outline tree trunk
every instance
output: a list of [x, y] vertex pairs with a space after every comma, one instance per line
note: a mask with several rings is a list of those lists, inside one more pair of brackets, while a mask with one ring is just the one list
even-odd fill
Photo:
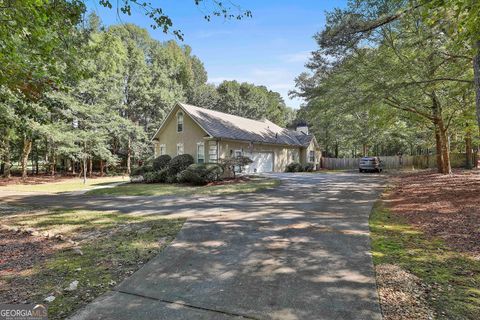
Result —
[[367, 155], [367, 145], [365, 144], [363, 144], [362, 147], [363, 156], [366, 157]]
[[10, 178], [11, 174], [10, 168], [11, 170], [10, 151], [10, 147], [8, 143], [7, 143], [5, 147], [3, 160], [4, 162], [3, 178]]
[[335, 144], [335, 158], [338, 158], [339, 152], [339, 145], [337, 141]]
[[472, 136], [471, 131], [467, 129], [466, 136], [465, 135], [466, 161], [466, 168], [468, 169], [472, 169], [473, 167], [472, 158], [473, 154], [472, 149]]
[[31, 151], [32, 145], [32, 141], [24, 137], [23, 146], [21, 158], [22, 175], [22, 179], [24, 182], [27, 177], [27, 172], [28, 158]]
[[474, 77], [474, 84], [476, 96], [476, 108], [477, 122], [480, 129], [480, 40], [477, 40], [475, 44], [474, 49], [476, 53], [473, 59]]
[[443, 174], [452, 174], [451, 167], [449, 149], [448, 145], [448, 141], [447, 130], [444, 125], [443, 119], [439, 119], [439, 129], [441, 140], [441, 146], [443, 162], [442, 171]]
[[128, 140], [127, 157], [127, 174], [130, 175], [131, 171], [131, 139], [129, 136]]
[[83, 184], [86, 184], [87, 180], [87, 160], [85, 156], [83, 159]]
[[52, 177], [55, 176], [56, 170], [56, 155], [54, 150], [52, 148], [51, 155], [51, 159], [50, 161], [51, 165], [50, 169], [50, 173]]
[[91, 179], [92, 175], [93, 167], [92, 159], [93, 158], [89, 157], [89, 176]]

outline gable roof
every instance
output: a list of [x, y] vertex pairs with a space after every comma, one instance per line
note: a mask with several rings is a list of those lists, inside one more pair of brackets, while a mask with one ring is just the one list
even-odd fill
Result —
[[[182, 103], [176, 103], [182, 109], [209, 135], [214, 138], [248, 141], [269, 144], [276, 144], [298, 146], [308, 146], [313, 138], [313, 135], [308, 135], [281, 127], [266, 119], [261, 121], [242, 117], [217, 111]], [[160, 128], [155, 135], [156, 136], [161, 128]]]

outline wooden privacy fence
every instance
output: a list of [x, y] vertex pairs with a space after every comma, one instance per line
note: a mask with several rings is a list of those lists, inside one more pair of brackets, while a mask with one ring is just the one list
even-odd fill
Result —
[[[436, 168], [436, 155], [425, 155], [407, 156], [380, 156], [382, 163], [384, 169], [419, 169]], [[335, 170], [348, 169], [358, 169], [360, 158], [321, 158], [321, 167], [327, 169]], [[450, 153], [451, 167], [466, 167], [466, 153]], [[477, 162], [477, 155], [473, 154], [471, 163], [475, 165]]]

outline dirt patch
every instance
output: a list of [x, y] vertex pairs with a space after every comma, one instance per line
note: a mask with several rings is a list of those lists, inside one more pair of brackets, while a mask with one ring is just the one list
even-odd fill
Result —
[[379, 296], [384, 320], [429, 320], [434, 318], [434, 312], [428, 306], [426, 301], [428, 293], [430, 289], [422, 283], [420, 279], [414, 275], [393, 264], [379, 264], [375, 269]]
[[[21, 177], [13, 176], [9, 178], [0, 178], [0, 186], [17, 185], [36, 185], [50, 183], [62, 182], [66, 182], [70, 180], [75, 180], [79, 179], [78, 175], [57, 175], [53, 176], [49, 175], [37, 175], [33, 176], [28, 176], [24, 182]], [[106, 178], [94, 175], [91, 178], [89, 175], [88, 179], [95, 179]]]
[[419, 228], [428, 235], [442, 238], [447, 245], [461, 252], [470, 254], [480, 260], [480, 170], [455, 170], [452, 175], [444, 175], [431, 171], [411, 173], [393, 177], [394, 187], [386, 199], [389, 207], [392, 212], [405, 218], [411, 224]]
[[[30, 275], [35, 265], [42, 263], [48, 259], [52, 254], [62, 249], [65, 244], [53, 239], [46, 239], [45, 237], [28, 235], [24, 233], [0, 228], [0, 295], [2, 303], [24, 303], [28, 302], [30, 295], [30, 288], [35, 287], [35, 281]], [[7, 278], [9, 280], [7, 285]]]

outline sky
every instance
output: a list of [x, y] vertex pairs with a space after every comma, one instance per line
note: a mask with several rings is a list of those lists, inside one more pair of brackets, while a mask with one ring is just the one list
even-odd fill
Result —
[[[233, 80], [267, 86], [271, 90], [279, 92], [286, 101], [287, 106], [298, 108], [303, 101], [289, 98], [288, 91], [294, 89], [294, 80], [301, 72], [306, 71], [305, 64], [308, 60], [311, 51], [315, 50], [317, 46], [313, 38], [314, 34], [324, 28], [326, 11], [345, 6], [346, 0], [230, 0], [235, 4], [252, 11], [253, 17], [240, 20], [226, 20], [222, 18], [214, 18], [209, 22], [204, 19], [203, 8], [194, 5], [194, 0], [150, 0], [153, 4], [159, 3], [166, 14], [172, 18], [174, 25], [173, 29], [180, 29], [184, 35], [183, 44], [191, 46], [193, 54], [199, 57], [207, 70], [209, 82], [217, 84], [225, 80]], [[166, 34], [159, 30], [155, 30], [150, 27], [152, 21], [137, 9], [132, 9], [132, 16], [118, 15], [116, 10], [103, 8], [97, 0], [87, 0], [88, 11], [95, 11], [101, 18], [104, 25], [123, 23], [134, 23], [147, 29], [152, 37], [160, 41], [175, 39], [172, 34]]]

